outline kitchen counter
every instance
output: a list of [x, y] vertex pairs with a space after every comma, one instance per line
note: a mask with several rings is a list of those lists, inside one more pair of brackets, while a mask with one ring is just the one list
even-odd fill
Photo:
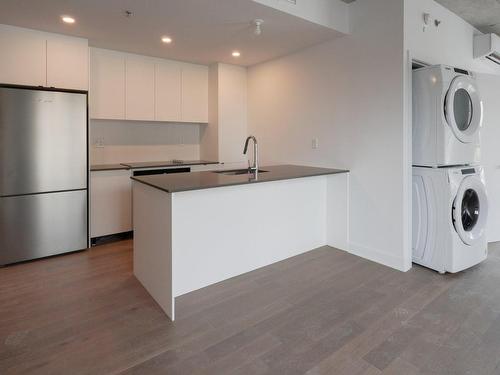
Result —
[[278, 165], [276, 166], [265, 166], [260, 168], [263, 172], [258, 173], [257, 178], [254, 174], [232, 175], [227, 175], [212, 171], [174, 174], [132, 177], [132, 179], [139, 182], [169, 193], [197, 190], [229, 186], [284, 180], [344, 173], [348, 173], [348, 170], [324, 168], [292, 165]]
[[341, 249], [348, 249], [349, 173], [345, 170], [289, 165], [263, 166], [260, 174], [227, 175], [208, 171], [149, 176], [134, 176], [132, 181], [134, 241], [133, 266], [135, 276], [171, 319], [175, 320], [175, 299], [181, 295], [322, 246], [327, 245]]
[[138, 162], [134, 162], [114, 164], [103, 164], [91, 165], [90, 171], [109, 171], [116, 170], [139, 169], [153, 168], [157, 167], [159, 168], [180, 167], [186, 166], [207, 165], [214, 165], [219, 164], [218, 162], [202, 160], [182, 160], [176, 161], [170, 160], [168, 161], [156, 161]]
[[90, 171], [103, 171], [122, 170], [126, 170], [130, 169], [129, 167], [121, 164], [101, 164], [97, 165], [93, 165], [90, 167]]
[[121, 165], [125, 166], [131, 169], [135, 169], [160, 167], [177, 167], [188, 166], [201, 165], [218, 164], [218, 162], [202, 160], [180, 160], [178, 161], [170, 160], [168, 161], [159, 161], [139, 162], [121, 163]]

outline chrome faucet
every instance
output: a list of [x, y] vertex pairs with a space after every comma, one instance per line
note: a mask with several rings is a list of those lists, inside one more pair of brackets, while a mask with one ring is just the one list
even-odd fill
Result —
[[258, 146], [256, 138], [253, 136], [248, 136], [245, 142], [245, 144], [243, 154], [247, 155], [248, 145], [250, 140], [253, 140], [254, 147], [253, 148], [253, 157], [254, 155], [253, 165], [248, 168], [250, 172], [258, 172]]

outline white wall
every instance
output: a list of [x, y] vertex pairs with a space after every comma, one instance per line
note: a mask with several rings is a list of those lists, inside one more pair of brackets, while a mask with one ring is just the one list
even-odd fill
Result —
[[[200, 128], [207, 125], [180, 123], [169, 123], [129, 121], [91, 120], [89, 125], [90, 139], [90, 164], [109, 164], [118, 163], [177, 159], [192, 160], [200, 159]], [[99, 140], [103, 143], [105, 147], [95, 147]]]
[[349, 6], [345, 3], [339, 0], [316, 0], [298, 1], [294, 4], [286, 0], [252, 0], [258, 3], [274, 8], [293, 15], [321, 25], [327, 27], [334, 29], [343, 33], [349, 33]]
[[[479, 32], [472, 26], [455, 14], [432, 0], [405, 0], [405, 31], [406, 47], [410, 52], [410, 57], [431, 64], [444, 64], [485, 73], [495, 73], [500, 74], [500, 67], [486, 59], [474, 60], [473, 55], [473, 36]], [[423, 31], [423, 13], [430, 13], [433, 19], [441, 20], [440, 26], [436, 28], [433, 24]]]
[[[404, 75], [403, 0], [358, 0], [350, 5], [351, 34], [282, 58], [249, 68], [249, 131], [256, 135], [260, 143], [261, 157], [264, 163], [293, 163], [351, 169], [349, 231], [351, 252], [402, 270], [410, 269], [409, 201], [408, 154], [405, 138], [408, 124], [404, 111]], [[314, 137], [319, 138], [319, 149], [313, 150], [310, 145]]]
[[493, 242], [500, 241], [500, 150], [499, 146], [500, 132], [500, 75], [480, 74], [478, 78], [478, 86], [482, 97], [484, 110], [483, 125], [481, 132], [481, 163], [485, 172], [485, 178], [489, 204], [488, 226], [487, 231], [488, 242]]

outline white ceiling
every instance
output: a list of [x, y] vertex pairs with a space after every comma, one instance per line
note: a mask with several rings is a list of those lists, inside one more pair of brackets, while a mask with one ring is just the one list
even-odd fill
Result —
[[[269, 60], [342, 35], [334, 30], [315, 24], [249, 0], [0, 0], [0, 23], [87, 38], [91, 46], [106, 48], [160, 57], [206, 64], [218, 61], [246, 66]], [[254, 18], [261, 18], [265, 21], [262, 35], [258, 37], [253, 34], [253, 29], [250, 23]], [[72, 25], [63, 24], [60, 20], [61, 14], [67, 14], [76, 18], [76, 23]], [[172, 36], [174, 42], [170, 45], [165, 45], [159, 40], [162, 35]], [[230, 55], [234, 49], [240, 50], [242, 55], [237, 60]], [[134, 14], [129, 18], [125, 17], [124, 10], [129, 10]]]
[[500, 37], [500, 0], [435, 0], [439, 3], [461, 17], [481, 31], [485, 33], [497, 33]]

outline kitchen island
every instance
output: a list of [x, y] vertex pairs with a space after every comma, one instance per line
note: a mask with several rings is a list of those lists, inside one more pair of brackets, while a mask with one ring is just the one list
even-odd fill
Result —
[[133, 177], [134, 274], [165, 312], [170, 319], [175, 320], [175, 298], [181, 295], [325, 245], [347, 250], [348, 242], [349, 173], [345, 170], [288, 165], [261, 167], [259, 173], [248, 173], [244, 171], [213, 171], [137, 177]]

